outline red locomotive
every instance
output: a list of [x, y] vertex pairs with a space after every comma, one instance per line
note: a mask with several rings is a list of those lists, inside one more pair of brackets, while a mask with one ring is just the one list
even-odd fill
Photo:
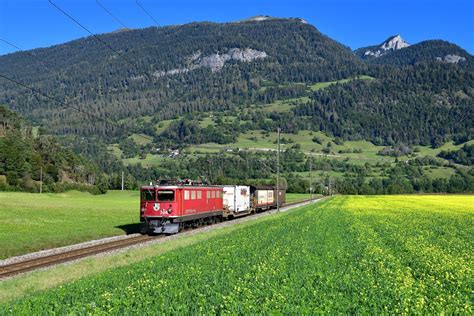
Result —
[[223, 205], [222, 194], [223, 190], [221, 187], [201, 185], [203, 184], [187, 180], [175, 183], [168, 181], [162, 182], [157, 186], [145, 186], [141, 187], [141, 206], [140, 215], [141, 221], [146, 223], [149, 231], [156, 233], [172, 234], [177, 232], [186, 225], [198, 225], [204, 222], [213, 222], [223, 216]]
[[202, 224], [209, 224], [214, 222], [277, 207], [277, 198], [281, 206], [285, 201], [285, 190], [281, 189], [278, 195], [275, 187], [235, 186], [209, 186], [192, 180], [176, 181], [163, 180], [157, 185], [143, 186], [140, 190], [141, 195], [140, 208], [140, 219], [144, 226], [146, 232], [172, 234], [179, 232], [182, 228], [192, 226], [196, 227]]

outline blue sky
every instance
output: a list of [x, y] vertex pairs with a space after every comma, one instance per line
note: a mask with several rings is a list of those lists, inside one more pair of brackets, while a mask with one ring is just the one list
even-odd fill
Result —
[[[257, 15], [268, 15], [282, 17], [302, 17], [326, 35], [354, 49], [360, 47], [379, 43], [391, 35], [400, 34], [411, 44], [427, 39], [444, 39], [459, 45], [472, 54], [474, 53], [474, 0], [468, 0], [391, 0], [287, 0], [197, 0], [193, 1], [185, 0], [162, 1], [158, 0], [139, 0], [140, 4], [144, 7], [163, 25], [181, 24], [196, 21], [209, 21], [222, 22], [238, 20]], [[0, 0], [0, 38], [7, 40], [24, 49], [50, 46], [89, 35], [55, 9], [47, 0]], [[55, 3], [70, 13], [95, 33], [109, 32], [121, 27], [98, 6], [95, 0], [54, 0]], [[135, 0], [100, 0], [101, 3], [130, 28], [139, 28], [154, 25], [153, 21], [136, 5]], [[5, 54], [16, 50], [0, 42], [0, 54]]]

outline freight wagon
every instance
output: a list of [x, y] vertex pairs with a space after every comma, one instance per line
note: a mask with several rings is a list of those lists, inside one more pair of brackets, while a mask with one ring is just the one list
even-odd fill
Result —
[[278, 207], [277, 206], [277, 196], [278, 198], [279, 205], [283, 205], [286, 201], [286, 194], [284, 189], [280, 189], [278, 194], [277, 192], [277, 188], [273, 186], [250, 186], [251, 194], [253, 199], [252, 203], [252, 207], [257, 211], [262, 211]]
[[253, 209], [251, 203], [251, 193], [250, 186], [241, 186], [236, 185], [232, 186], [223, 186], [223, 196], [224, 216], [232, 218], [247, 215], [251, 213]]

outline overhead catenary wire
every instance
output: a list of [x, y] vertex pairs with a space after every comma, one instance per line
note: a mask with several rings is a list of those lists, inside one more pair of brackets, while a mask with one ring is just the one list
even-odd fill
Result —
[[[124, 126], [118, 124], [109, 120], [92, 113], [83, 110], [75, 106], [67, 104], [67, 103], [54, 97], [48, 95], [44, 93], [39, 90], [29, 86], [28, 85], [7, 76], [0, 74], [0, 78], [9, 81], [29, 90], [38, 95], [51, 100], [59, 104], [72, 109], [78, 112], [83, 114], [94, 118], [112, 126], [116, 127], [120, 129], [124, 129]], [[140, 136], [149, 140], [153, 141], [153, 139], [141, 134], [137, 134]]]
[[[47, 1], [60, 12], [71, 20], [77, 25], [80, 27], [92, 36], [96, 40], [115, 53], [121, 58], [127, 62], [130, 65], [135, 68], [137, 68], [137, 65], [135, 63], [125, 56], [120, 52], [112, 47], [112, 46], [102, 39], [96, 34], [94, 33], [84, 25], [77, 19], [75, 18], [70, 14], [64, 10], [51, 0]], [[149, 140], [153, 141], [153, 138], [146, 136], [142, 134], [137, 134], [138, 136], [143, 138]], [[149, 73], [147, 72], [143, 72], [146, 76], [150, 78], [151, 77]]]
[[139, 0], [137, 0], [135, 1], [138, 6], [154, 21], [157, 27], [160, 27], [160, 25], [154, 17], [137, 1]]
[[0, 41], [16, 49], [21, 52], [23, 52], [27, 54], [37, 60], [45, 69], [49, 71], [50, 70], [41, 59], [37, 57], [34, 53], [30, 51], [26, 51], [11, 42], [6, 40], [2, 38], [0, 38]]
[[23, 49], [22, 49], [16, 45], [6, 40], [0, 38], [0, 41], [6, 44], [15, 48], [20, 51], [23, 51]]
[[[67, 17], [84, 30], [92, 36], [95, 40], [99, 42], [112, 51], [117, 54], [117, 56], [123, 59], [124, 60], [133, 67], [137, 69], [137, 64], [135, 63], [119, 51], [113, 48], [111, 45], [94, 33], [83, 24], [77, 19], [60, 7], [55, 3], [51, 0], [47, 1], [53, 6], [61, 13]], [[153, 75], [146, 71], [139, 71], [149, 79], [153, 77]]]
[[36, 89], [14, 79], [9, 77], [2, 74], [0, 74], [0, 78], [2, 78], [6, 80], [14, 83], [33, 92], [38, 95], [42, 96], [49, 99], [83, 114], [90, 116], [105, 122], [105, 123], [116, 126], [120, 126], [117, 124], [92, 113], [82, 110], [80, 108], [70, 105], [69, 105], [62, 101], [48, 95]]
[[124, 60], [132, 66], [135, 67], [137, 66], [131, 60], [126, 57], [120, 52], [112, 47], [112, 46], [102, 39], [96, 34], [91, 31], [85, 26], [70, 14], [64, 10], [56, 4], [51, 0], [47, 1], [59, 11], [88, 33], [96, 40], [111, 50]]
[[[4, 39], [0, 38], [0, 41], [8, 45], [17, 49], [21, 52], [23, 52], [29, 55], [39, 62], [46, 70], [50, 70], [45, 64], [44, 60], [43, 60], [30, 51], [26, 51], [17, 45], [11, 42]], [[25, 84], [8, 77], [9, 76], [1, 75], [2, 79], [8, 80], [14, 83], [30, 90], [31, 91], [43, 96], [43, 97], [51, 99], [51, 97], [41, 92], [37, 89], [30, 87]], [[75, 107], [68, 105], [64, 102], [53, 98], [59, 104], [66, 105], [66, 107], [59, 110], [70, 108], [81, 113], [89, 115], [97, 118], [97, 116], [93, 114]], [[107, 123], [111, 124], [110, 122]]]
[[[36, 56], [36, 54], [32, 53], [33, 52], [23, 50], [22, 48], [15, 44], [11, 42], [4, 39], [0, 38], [0, 41], [16, 49], [20, 52], [21, 52], [25, 53], [29, 55], [39, 62], [46, 70], [50, 71], [50, 70], [45, 64], [44, 60], [43, 60]], [[61, 110], [65, 110], [68, 108], [64, 108], [62, 109], [58, 109]], [[7, 80], [6, 77], [7, 76], [1, 76]]]
[[119, 24], [125, 28], [126, 30], [130, 30], [124, 23], [113, 14], [102, 4], [101, 4], [99, 0], [96, 0], [96, 4], [100, 7], [110, 16]]

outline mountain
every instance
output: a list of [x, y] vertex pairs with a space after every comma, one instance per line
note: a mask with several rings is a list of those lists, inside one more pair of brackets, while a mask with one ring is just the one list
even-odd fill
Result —
[[413, 65], [425, 62], [431, 63], [432, 62], [450, 64], [457, 64], [462, 67], [467, 68], [474, 69], [474, 57], [458, 46], [449, 42], [440, 40], [428, 40], [415, 44], [403, 49], [391, 52], [371, 61], [371, 62], [379, 64], [388, 64], [400, 66], [407, 65]]
[[[274, 17], [266, 15], [258, 15], [239, 21], [242, 22], [250, 22], [272, 20], [278, 20], [279, 18]], [[290, 19], [306, 24], [308, 24], [309, 23], [305, 20], [301, 18], [290, 18]]]
[[[148, 181], [160, 178], [201, 178], [217, 183], [271, 183], [276, 157], [270, 149], [275, 146], [276, 130], [280, 128], [285, 149], [280, 158], [281, 170], [290, 190], [305, 193], [310, 183], [301, 175], [310, 170], [309, 155], [319, 156], [312, 170], [318, 170], [322, 187], [330, 185], [334, 170], [340, 176], [339, 193], [394, 192], [372, 188], [397, 187], [401, 180], [406, 184], [404, 192], [462, 192], [472, 190], [472, 167], [455, 165], [465, 161], [463, 152], [452, 153], [453, 163], [433, 156], [439, 148], [457, 150], [472, 138], [474, 91], [474, 70], [470, 65], [472, 56], [448, 42], [430, 41], [409, 46], [397, 35], [369, 50], [380, 56], [361, 59], [347, 47], [333, 40], [299, 18], [285, 19], [261, 16], [237, 22], [225, 23], [200, 22], [182, 25], [121, 31], [89, 37], [50, 47], [0, 56], [0, 74], [31, 86], [35, 91], [0, 78], [0, 104], [23, 115], [25, 127], [10, 129], [6, 138], [0, 138], [0, 183], [12, 188], [36, 190], [40, 166], [52, 180], [44, 185], [51, 190], [64, 187], [70, 178], [80, 185], [87, 185], [92, 176], [98, 188], [120, 188], [121, 173], [125, 172], [128, 189], [140, 181]], [[376, 152], [389, 152], [399, 148], [408, 149], [397, 164], [392, 157], [382, 157]], [[30, 123], [41, 130], [38, 136], [25, 132], [32, 129]], [[13, 116], [9, 111], [0, 111], [0, 119]]]
[[[48, 96], [40, 96], [10, 82], [4, 82], [0, 88], [0, 103], [17, 111], [52, 134], [79, 136], [81, 152], [85, 141], [95, 143], [99, 139], [106, 144], [118, 144], [128, 157], [141, 151], [142, 156], [162, 148], [181, 147], [208, 142], [230, 143], [249, 130], [275, 131], [278, 126], [290, 133], [305, 130], [321, 131], [345, 139], [369, 140], [380, 145], [409, 144], [438, 144], [449, 140], [470, 139], [471, 109], [474, 96], [474, 71], [463, 66], [473, 58], [467, 53], [452, 49], [451, 44], [430, 41], [410, 46], [399, 36], [393, 36], [370, 52], [380, 51], [380, 57], [362, 60], [345, 46], [329, 38], [301, 19], [284, 19], [268, 17], [257, 17], [243, 21], [228, 23], [192, 23], [184, 25], [132, 30], [99, 35], [100, 42], [90, 37], [46, 48], [0, 56], [0, 73], [32, 86]], [[202, 126], [196, 118], [209, 117], [218, 112], [234, 117], [234, 121]], [[147, 134], [146, 146], [130, 140], [132, 134]], [[430, 64], [414, 62], [410, 55], [418, 55], [429, 60]], [[275, 106], [283, 102], [292, 104], [283, 110]], [[87, 111], [95, 116], [86, 116], [78, 111]]]
[[458, 46], [449, 42], [441, 40], [431, 40], [423, 41], [419, 43], [411, 45], [406, 42], [400, 35], [396, 35], [390, 37], [385, 41], [379, 45], [364, 47], [355, 50], [354, 53], [360, 58], [368, 62], [376, 64], [395, 65], [399, 66], [408, 65], [413, 65], [424, 62], [433, 62], [457, 64], [463, 67], [474, 69], [474, 57]]
[[[110, 120], [132, 124], [130, 119], [153, 115], [158, 120], [172, 118], [186, 113], [198, 111], [230, 110], [240, 106], [272, 101], [282, 96], [299, 93], [278, 84], [298, 82], [307, 83], [333, 81], [364, 74], [366, 67], [348, 48], [320, 33], [316, 28], [297, 19], [273, 19], [228, 23], [213, 23], [207, 22], [157, 28], [151, 28], [99, 35], [101, 42], [92, 37], [88, 37], [52, 47], [0, 56], [0, 73], [35, 87], [52, 98], [64, 100], [70, 106], [74, 106]], [[122, 130], [92, 118], [88, 118], [50, 99], [37, 96], [12, 83], [4, 82], [0, 89], [0, 103], [18, 111], [37, 124], [43, 124], [51, 132], [62, 134], [98, 135], [102, 137], [112, 137], [123, 134]], [[107, 43], [114, 51], [104, 46], [103, 42]]]
[[385, 55], [391, 52], [403, 49], [410, 46], [400, 35], [395, 35], [390, 37], [379, 45], [375, 45], [361, 48], [355, 50], [355, 54], [361, 58], [366, 59], [377, 58]]

